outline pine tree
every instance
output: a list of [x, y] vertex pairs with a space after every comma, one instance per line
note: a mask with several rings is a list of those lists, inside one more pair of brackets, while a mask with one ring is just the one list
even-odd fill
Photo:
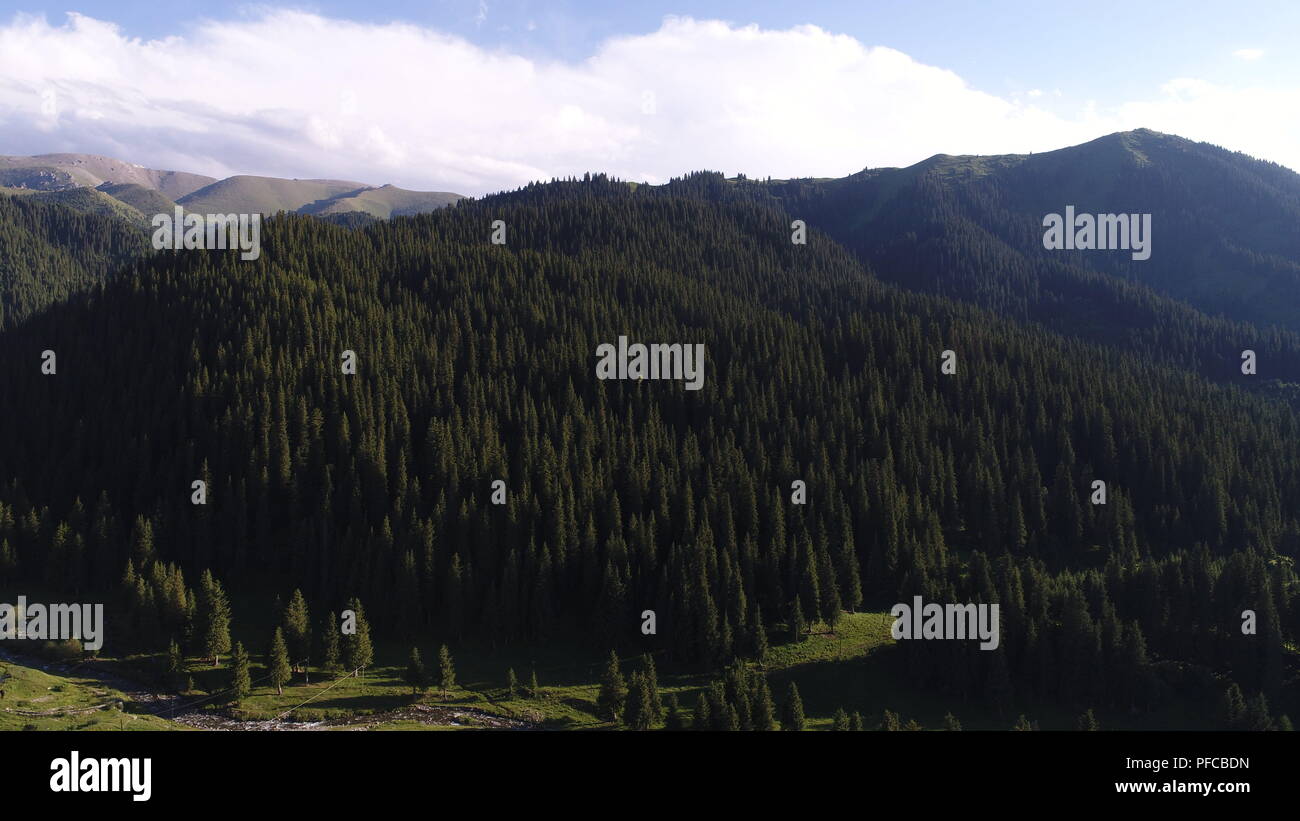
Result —
[[282, 618], [286, 643], [289, 651], [291, 664], [295, 671], [307, 672], [307, 667], [310, 659], [312, 634], [310, 623], [310, 616], [306, 601], [300, 589], [295, 589], [288, 605], [284, 610]]
[[850, 731], [860, 732], [865, 730], [864, 719], [860, 712], [854, 711], [850, 716]]
[[174, 638], [169, 645], [166, 669], [166, 677], [169, 687], [179, 691], [184, 689], [186, 682], [186, 675], [184, 658], [180, 646]]
[[676, 693], [670, 693], [667, 702], [667, 712], [665, 720], [665, 729], [671, 731], [680, 731], [685, 729], [685, 722], [680, 710], [679, 702]]
[[327, 616], [321, 635], [322, 639], [321, 657], [323, 667], [328, 673], [336, 675], [342, 670], [339, 634], [339, 623], [332, 611]]
[[756, 681], [755, 692], [751, 721], [756, 731], [768, 731], [772, 730], [776, 721], [776, 711], [769, 683], [764, 675], [759, 675]]
[[214, 579], [210, 571], [205, 570], [201, 578], [198, 602], [198, 618], [203, 654], [211, 659], [214, 667], [219, 665], [219, 657], [230, 650], [231, 643], [230, 630], [231, 611], [228, 599], [221, 584]]
[[805, 719], [803, 705], [796, 684], [791, 680], [787, 694], [787, 698], [782, 711], [782, 729], [789, 731], [800, 731], [805, 729]]
[[1220, 701], [1219, 716], [1221, 726], [1227, 729], [1241, 729], [1246, 709], [1245, 700], [1240, 688], [1236, 683], [1232, 681], [1226, 689]]
[[902, 730], [901, 720], [897, 714], [887, 709], [884, 709], [881, 724], [881, 730], [894, 732]]
[[405, 676], [406, 682], [412, 686], [412, 695], [416, 695], [427, 687], [426, 670], [417, 647], [412, 647], [408, 660]]
[[242, 644], [237, 642], [234, 647], [232, 657], [231, 690], [233, 703], [237, 705], [251, 693], [251, 677], [249, 657]]
[[1250, 731], [1266, 731], [1273, 730], [1274, 726], [1264, 692], [1259, 692], [1248, 701], [1240, 723], [1242, 729]]
[[292, 673], [289, 661], [287, 648], [284, 638], [282, 628], [276, 626], [267, 659], [267, 667], [272, 686], [276, 687], [278, 695], [283, 693], [283, 685], [290, 680]]
[[507, 670], [506, 683], [506, 698], [513, 701], [517, 696], [519, 687], [515, 672], [512, 667]]
[[616, 652], [611, 651], [602, 677], [600, 689], [597, 700], [598, 713], [608, 721], [618, 721], [623, 711], [628, 693], [627, 685], [620, 671], [619, 662]]
[[962, 731], [962, 726], [959, 720], [950, 712], [944, 716], [944, 728], [948, 731]]
[[651, 701], [649, 684], [645, 675], [639, 672], [633, 672], [629, 686], [628, 699], [624, 721], [627, 726], [635, 730], [649, 730], [656, 719]]
[[371, 642], [369, 625], [360, 601], [355, 597], [348, 602], [348, 607], [355, 615], [355, 632], [343, 634], [342, 644], [344, 663], [353, 676], [357, 676], [373, 663], [373, 647]]
[[833, 717], [832, 728], [833, 731], [848, 731], [851, 729], [849, 716], [843, 707], [838, 707]]
[[1090, 708], [1078, 717], [1076, 724], [1076, 729], [1083, 731], [1096, 731], [1100, 730], [1100, 726], [1096, 718], [1093, 710]]
[[1030, 731], [1034, 728], [1022, 713], [1018, 718], [1012, 729], [1016, 731]]
[[539, 684], [535, 668], [531, 672], [530, 679], [529, 694], [532, 699], [537, 700], [543, 698], [543, 692]]
[[444, 643], [439, 649], [439, 684], [442, 700], [447, 700], [448, 691], [454, 688], [456, 679], [452, 656]]
[[807, 627], [803, 611], [803, 606], [800, 599], [796, 598], [795, 602], [791, 605], [790, 627], [791, 641], [797, 643], [802, 642], [807, 631]]
[[661, 721], [663, 714], [663, 705], [658, 686], [656, 666], [652, 655], [645, 655], [644, 669], [642, 675], [648, 691], [649, 707], [649, 714], [651, 723]]
[[707, 695], [702, 691], [697, 699], [693, 714], [692, 725], [692, 730], [707, 730], [711, 729], [712, 718], [711, 718], [709, 701]]

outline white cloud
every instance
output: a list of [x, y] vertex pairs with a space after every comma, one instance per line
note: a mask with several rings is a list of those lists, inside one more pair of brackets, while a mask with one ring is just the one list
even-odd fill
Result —
[[1052, 110], [975, 90], [953, 72], [917, 62], [905, 54], [806, 25], [779, 31], [670, 17], [653, 33], [610, 39], [581, 64], [546, 62], [484, 49], [445, 33], [406, 24], [361, 24], [295, 11], [271, 11], [250, 20], [198, 23], [188, 35], [148, 41], [126, 37], [115, 25], [76, 14], [57, 27], [40, 18], [18, 17], [0, 28], [0, 134], [7, 153], [94, 152], [145, 164], [224, 176], [237, 173], [340, 178], [477, 194], [556, 176], [603, 170], [626, 179], [660, 181], [700, 168], [775, 177], [844, 175], [871, 166], [911, 164], [935, 153], [1041, 152], [1140, 125], [1207, 140], [1300, 168], [1300, 148], [1286, 136], [1300, 132], [1300, 90], [1233, 88], [1175, 79], [1143, 101], [1081, 106], [1072, 115], [1056, 90]]
[[1265, 55], [1265, 51], [1261, 49], [1251, 48], [1237, 50], [1233, 52], [1234, 56], [1240, 59], [1248, 61], [1254, 61], [1260, 59]]

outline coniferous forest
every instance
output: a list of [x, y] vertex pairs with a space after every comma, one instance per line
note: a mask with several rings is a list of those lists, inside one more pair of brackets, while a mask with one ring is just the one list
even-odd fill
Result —
[[[701, 171], [660, 186], [636, 186], [594, 173], [386, 220], [328, 220], [286, 212], [265, 221], [257, 261], [230, 251], [154, 251], [136, 224], [55, 204], [0, 197], [0, 590], [108, 603], [107, 657], [157, 658], [186, 690], [185, 668], [219, 670], [212, 692], [248, 693], [250, 654], [267, 688], [387, 663], [401, 669], [413, 693], [455, 689], [458, 659], [557, 647], [597, 669], [594, 717], [636, 728], [799, 729], [806, 722], [798, 673], [769, 682], [769, 655], [913, 600], [1000, 605], [1000, 643], [990, 652], [969, 641], [896, 641], [887, 650], [907, 687], [949, 704], [952, 723], [977, 717], [1006, 730], [1045, 709], [1143, 727], [1182, 709], [1221, 729], [1286, 729], [1299, 708], [1300, 587], [1293, 564], [1300, 549], [1300, 323], [1253, 286], [1300, 276], [1294, 237], [1241, 239], [1182, 188], [1208, 162], [1221, 177], [1212, 205], [1224, 213], [1296, 213], [1300, 183], [1293, 172], [1148, 131], [1020, 161], [952, 158], [836, 180], [756, 180]], [[1134, 140], [1154, 159], [1109, 211], [1148, 210], [1161, 228], [1151, 268], [1045, 253], [1036, 219], [1061, 203], [1109, 196], [1104, 180]], [[597, 347], [619, 339], [704, 345], [704, 385], [597, 378]], [[869, 706], [836, 705], [835, 729], [902, 728], [885, 696]], [[500, 688], [536, 693], [536, 673], [499, 664]], [[657, 689], [669, 674], [707, 682], [680, 703]], [[1205, 270], [1237, 273], [1240, 298], [1226, 301]], [[339, 636], [333, 626], [344, 609], [362, 615], [363, 632]], [[1241, 372], [1242, 350], [1258, 355], [1259, 375]], [[792, 242], [792, 220], [806, 222], [807, 243]]]

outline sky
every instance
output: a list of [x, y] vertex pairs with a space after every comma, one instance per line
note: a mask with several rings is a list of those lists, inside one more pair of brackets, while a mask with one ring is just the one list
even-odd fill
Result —
[[377, 0], [296, 4], [0, 0], [0, 154], [98, 153], [152, 167], [226, 176], [238, 174], [345, 179], [475, 195], [592, 170], [653, 184], [700, 168], [755, 177], [842, 176], [869, 167], [909, 165], [937, 153], [1015, 153], [1050, 150], [1137, 126], [1178, 134], [1300, 169], [1300, 2], [1090, 2], [1069, 8], [1054, 2], [789, 2], [454, 0]]

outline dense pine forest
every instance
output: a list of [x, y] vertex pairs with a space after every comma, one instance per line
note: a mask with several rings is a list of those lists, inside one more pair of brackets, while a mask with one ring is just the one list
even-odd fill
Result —
[[[370, 630], [393, 641], [504, 646], [573, 642], [597, 654], [658, 651], [660, 664], [718, 675], [713, 715], [776, 715], [768, 685], [746, 672], [772, 644], [801, 641], [814, 624], [832, 632], [846, 611], [886, 611], [900, 600], [1000, 603], [1003, 639], [992, 653], [967, 642], [900, 642], [913, 684], [1012, 719], [1028, 701], [1142, 714], [1172, 703], [1249, 703], [1260, 728], [1296, 711], [1296, 643], [1300, 636], [1300, 417], [1284, 395], [1300, 377], [1300, 342], [1291, 330], [1206, 313], [1147, 283], [1006, 249], [1011, 223], [979, 226], [941, 193], [853, 224], [844, 184], [727, 180], [710, 172], [652, 189], [597, 176], [538, 185], [416, 217], [338, 224], [290, 214], [266, 221], [257, 262], [226, 252], [141, 252], [145, 240], [126, 224], [0, 196], [5, 315], [0, 341], [0, 584], [112, 601], [111, 651], [229, 653], [212, 626], [229, 615], [231, 590], [298, 591], [313, 620], [362, 602]], [[599, 381], [596, 346], [619, 338], [705, 345], [703, 389], [671, 381]], [[332, 631], [320, 628], [289, 656], [318, 664]], [[1239, 371], [1243, 348], [1259, 352], [1259, 383]], [[791, 219], [807, 220], [808, 243], [791, 243]], [[1242, 635], [1242, 611], [1256, 611], [1257, 633]], [[656, 635], [641, 633], [643, 610], [657, 613]], [[505, 223], [505, 245], [491, 243], [493, 220]], [[56, 352], [57, 373], [42, 372], [43, 351]], [[956, 374], [940, 370], [946, 350], [956, 353]], [[205, 504], [193, 504], [194, 480], [206, 482]], [[1106, 482], [1106, 503], [1093, 504], [1094, 481]], [[806, 482], [806, 505], [793, 502], [794, 482]], [[493, 481], [505, 481], [504, 504], [493, 502]]]

